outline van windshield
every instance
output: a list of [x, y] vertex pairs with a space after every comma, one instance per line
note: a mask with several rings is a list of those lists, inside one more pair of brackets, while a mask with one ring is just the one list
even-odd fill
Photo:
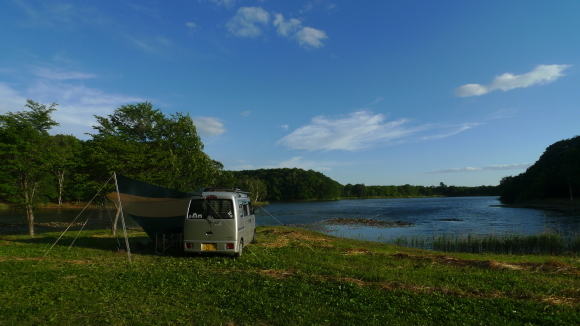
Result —
[[211, 216], [215, 219], [230, 219], [234, 217], [233, 206], [231, 200], [223, 199], [197, 199], [191, 201], [188, 214], [188, 218], [193, 219], [206, 219]]

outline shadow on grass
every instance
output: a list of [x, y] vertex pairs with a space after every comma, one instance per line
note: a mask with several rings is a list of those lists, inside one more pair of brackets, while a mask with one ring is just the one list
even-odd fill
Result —
[[[50, 248], [54, 243], [54, 247], [76, 247], [114, 252], [126, 252], [127, 248], [122, 228], [117, 230], [117, 235], [112, 235], [110, 229], [106, 229], [99, 225], [86, 225], [81, 232], [82, 223], [77, 223], [73, 225], [67, 230], [70, 223], [53, 222], [35, 224], [35, 237], [32, 238], [28, 236], [28, 228], [27, 224], [23, 223], [0, 224], [0, 239], [10, 242], [15, 242], [46, 247]], [[177, 241], [173, 245], [160, 243], [156, 244], [154, 239], [152, 239], [143, 232], [141, 228], [127, 228], [129, 246], [131, 253], [146, 255], [159, 255], [175, 257], [223, 257], [225, 254], [213, 253], [185, 253], [181, 246], [181, 242]], [[65, 230], [68, 231], [62, 235]]]
[[[78, 247], [83, 248], [117, 252], [127, 251], [126, 241], [122, 230], [117, 230], [117, 235], [112, 235], [110, 229], [105, 229], [95, 226], [87, 226], [81, 230], [82, 224], [74, 225], [67, 230], [68, 224], [51, 222], [52, 223], [40, 223], [35, 226], [35, 237], [28, 237], [28, 228], [26, 224], [13, 223], [0, 225], [0, 238], [5, 241], [11, 242], [28, 244], [37, 246], [50, 247], [54, 244], [54, 247]], [[150, 238], [140, 229], [127, 229], [130, 252], [135, 253], [149, 255], [159, 255], [156, 251], [154, 240]], [[167, 255], [178, 255], [183, 253], [176, 250], [167, 250], [162, 254]]]

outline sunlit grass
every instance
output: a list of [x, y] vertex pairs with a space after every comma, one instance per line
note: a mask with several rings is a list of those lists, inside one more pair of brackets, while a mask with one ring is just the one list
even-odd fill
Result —
[[338, 238], [309, 230], [280, 227], [259, 227], [256, 243], [248, 246], [240, 259], [222, 255], [192, 256], [177, 252], [157, 255], [144, 233], [130, 229], [131, 265], [124, 247], [124, 240], [111, 237], [108, 230], [83, 231], [70, 249], [76, 233], [70, 231], [49, 251], [61, 232], [39, 232], [33, 240], [23, 234], [4, 232], [0, 237], [0, 325], [80, 325], [84, 324], [143, 325], [404, 325], [424, 324], [475, 325], [580, 324], [580, 295], [579, 262], [576, 257], [526, 256], [466, 254], [447, 254], [372, 242]]

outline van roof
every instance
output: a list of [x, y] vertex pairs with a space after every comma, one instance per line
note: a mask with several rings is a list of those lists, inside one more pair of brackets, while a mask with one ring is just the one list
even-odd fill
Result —
[[208, 187], [204, 188], [200, 188], [193, 192], [191, 194], [199, 196], [203, 196], [207, 194], [208, 193], [224, 193], [233, 195], [237, 195], [239, 197], [248, 197], [249, 192], [243, 191], [242, 190], [238, 188], [218, 187]]

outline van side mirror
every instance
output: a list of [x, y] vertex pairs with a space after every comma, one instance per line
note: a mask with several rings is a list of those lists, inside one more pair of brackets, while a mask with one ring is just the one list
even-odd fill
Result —
[[253, 213], [252, 211], [253, 214], [258, 214], [260, 210], [258, 209], [253, 209]]

